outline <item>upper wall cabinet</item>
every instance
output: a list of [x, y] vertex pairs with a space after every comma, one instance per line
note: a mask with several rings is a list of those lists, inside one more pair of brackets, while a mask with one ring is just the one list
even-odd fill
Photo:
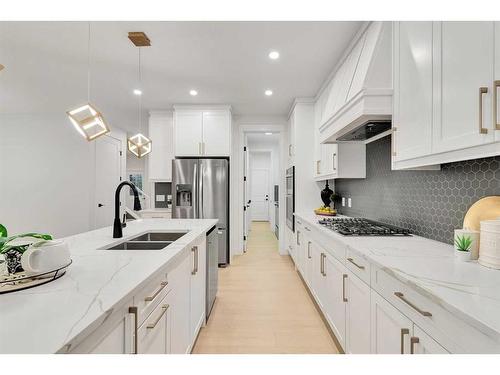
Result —
[[229, 156], [231, 149], [231, 113], [229, 107], [224, 107], [212, 109], [203, 109], [195, 107], [183, 106], [174, 106], [175, 110], [174, 115], [174, 133], [175, 145], [174, 143], [175, 156]]
[[149, 121], [149, 132], [148, 134], [152, 141], [153, 147], [153, 151], [147, 156], [148, 173], [148, 177], [150, 180], [161, 181], [171, 181], [172, 177], [172, 159], [174, 158], [173, 145], [173, 113], [170, 111], [156, 111], [154, 112], [150, 112]]
[[391, 36], [392, 30], [390, 22], [372, 22], [357, 39], [343, 61], [338, 68], [329, 84], [320, 96], [325, 96], [321, 102], [322, 108], [318, 111], [320, 115], [319, 120], [319, 142], [324, 143], [332, 143], [344, 134], [369, 121], [390, 120], [392, 113], [392, 89]]
[[496, 80], [500, 80], [500, 72], [498, 60], [500, 54], [499, 23], [491, 22], [395, 22], [394, 27], [394, 79], [395, 85], [393, 127], [393, 169], [417, 168], [462, 160], [474, 159], [500, 154], [500, 135], [496, 128], [498, 107]]

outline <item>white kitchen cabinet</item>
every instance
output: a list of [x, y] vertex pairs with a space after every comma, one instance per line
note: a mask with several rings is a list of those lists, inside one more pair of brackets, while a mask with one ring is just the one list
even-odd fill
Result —
[[433, 86], [433, 22], [395, 22], [394, 45], [394, 101], [392, 127], [393, 125], [393, 157], [395, 161], [406, 160], [430, 154], [432, 150]]
[[410, 338], [413, 333], [413, 322], [394, 307], [376, 292], [372, 290], [371, 295], [371, 354], [410, 354]]
[[172, 327], [171, 318], [172, 296], [169, 292], [151, 313], [137, 330], [137, 354], [170, 354], [170, 343]]
[[491, 98], [492, 84], [494, 80], [494, 22], [449, 22], [436, 22], [434, 26], [434, 79], [435, 105], [433, 145], [435, 153], [455, 150], [483, 144], [494, 141], [495, 137], [492, 125], [492, 103]]
[[190, 301], [190, 342], [194, 343], [200, 329], [203, 325], [205, 320], [206, 278], [206, 238], [202, 237], [191, 249], [191, 267], [190, 292], [191, 296]]
[[500, 141], [500, 123], [500, 22], [498, 21], [494, 23], [495, 35], [494, 39], [495, 41], [495, 71], [493, 91], [493, 96], [492, 94], [493, 102], [493, 127], [497, 130], [495, 133], [496, 141]]
[[231, 123], [231, 116], [229, 111], [203, 111], [203, 156], [230, 156]]
[[316, 160], [314, 179], [317, 181], [322, 181], [330, 179], [343, 178], [366, 178], [366, 145], [362, 142], [344, 142], [337, 144], [325, 144], [321, 145], [321, 160]]
[[346, 304], [347, 300], [346, 295], [346, 269], [344, 265], [328, 253], [325, 253], [324, 260], [323, 259], [324, 276], [326, 280], [325, 285], [326, 292], [325, 305], [325, 314], [336, 337], [341, 346], [345, 348], [346, 342]]
[[[500, 48], [498, 24], [493, 22], [396, 22], [394, 26], [394, 54], [395, 72], [394, 112], [393, 125], [396, 130], [393, 135], [393, 169], [419, 168], [439, 165], [443, 163], [500, 155], [500, 135], [496, 128], [494, 118], [499, 102], [495, 103], [495, 80], [499, 79], [498, 57]], [[432, 81], [432, 89], [428, 88]]]
[[164, 112], [150, 112], [149, 119], [149, 130], [148, 135], [152, 142], [152, 152], [147, 156], [148, 174], [148, 179], [156, 181], [172, 181], [172, 160], [174, 159], [173, 130], [173, 113], [166, 111]]
[[174, 106], [174, 132], [175, 144], [174, 146], [175, 156], [185, 157], [188, 156], [230, 156], [231, 134], [231, 113], [229, 109], [186, 109], [181, 106]]
[[130, 354], [134, 352], [134, 344], [133, 340], [134, 330], [134, 316], [130, 313], [129, 309], [133, 304], [132, 300], [115, 310], [98, 329], [92, 333], [82, 342], [74, 348], [70, 348], [70, 353], [75, 354]]
[[189, 110], [181, 111], [175, 110], [175, 132], [174, 130], [175, 137], [175, 156], [198, 156], [202, 155], [202, 138], [203, 132], [202, 128], [203, 120], [203, 112], [196, 110]]
[[350, 271], [347, 269], [345, 281], [346, 310], [346, 353], [359, 354], [369, 354], [371, 350], [371, 323], [369, 318], [370, 314], [370, 287], [362, 281]]
[[192, 263], [191, 256], [186, 256], [177, 267], [169, 273], [169, 281], [172, 287], [171, 296], [173, 302], [170, 308], [172, 330], [171, 331], [171, 339], [170, 346], [172, 354], [184, 354], [189, 353], [190, 343], [190, 294], [188, 291], [190, 290], [191, 268]]
[[416, 325], [413, 325], [413, 335], [410, 339], [410, 354], [449, 354], [449, 352], [445, 349], [430, 336], [421, 329]]

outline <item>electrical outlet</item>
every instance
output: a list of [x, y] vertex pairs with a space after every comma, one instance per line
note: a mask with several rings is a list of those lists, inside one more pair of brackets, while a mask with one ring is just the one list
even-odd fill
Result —
[[346, 201], [345, 197], [342, 197], [342, 206], [345, 207]]
[[351, 208], [352, 204], [352, 201], [350, 197], [348, 199], [348, 203], [347, 203], [349, 208]]

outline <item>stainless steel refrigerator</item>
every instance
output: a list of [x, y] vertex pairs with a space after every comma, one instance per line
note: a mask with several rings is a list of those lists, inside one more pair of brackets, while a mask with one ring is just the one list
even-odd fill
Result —
[[228, 159], [174, 159], [172, 171], [172, 218], [195, 218], [218, 219], [217, 231], [219, 235], [218, 246], [218, 263], [222, 265], [228, 264], [229, 260], [229, 165]]

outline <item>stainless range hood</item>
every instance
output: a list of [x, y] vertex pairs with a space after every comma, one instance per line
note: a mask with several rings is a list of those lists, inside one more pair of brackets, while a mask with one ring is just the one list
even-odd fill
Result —
[[365, 141], [380, 134], [390, 130], [392, 125], [390, 121], [370, 121], [362, 125], [337, 138], [337, 142], [360, 141]]

